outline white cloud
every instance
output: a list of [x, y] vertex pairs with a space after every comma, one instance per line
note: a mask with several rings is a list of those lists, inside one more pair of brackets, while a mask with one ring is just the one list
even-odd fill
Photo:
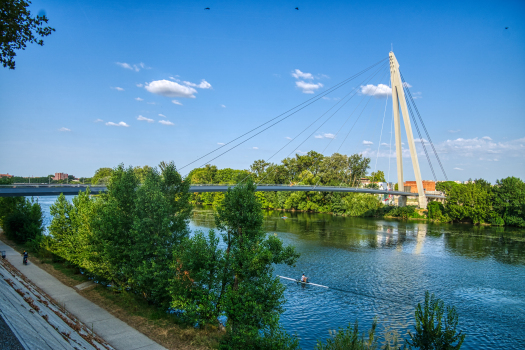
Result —
[[147, 102], [147, 104], [155, 105], [157, 103], [153, 102]]
[[292, 138], [287, 136], [288, 137], [284, 137], [287, 138], [285, 139], [292, 140]]
[[464, 169], [457, 167], [455, 167], [454, 170], [458, 170], [463, 171]]
[[188, 81], [183, 81], [184, 84], [188, 86], [195, 87], [203, 89], [208, 89], [212, 88], [211, 84], [206, 81], [207, 80], [202, 79], [200, 83], [198, 84], [192, 83]]
[[291, 75], [295, 78], [298, 79], [306, 79], [310, 80], [314, 79], [313, 75], [311, 73], [307, 73], [303, 72], [298, 69], [295, 69], [292, 73]]
[[487, 140], [489, 141], [492, 141], [492, 138], [488, 136], [485, 136], [481, 138]]
[[449, 133], [457, 133], [461, 131], [462, 130], [459, 129], [455, 130], [448, 130]]
[[159, 120], [159, 124], [160, 123], [164, 125], [169, 125], [171, 126], [175, 124], [167, 120]]
[[411, 88], [412, 87], [408, 82], [404, 82], [403, 85], [405, 87]]
[[58, 131], [65, 132], [70, 132], [71, 130], [67, 128], [63, 127], [57, 130], [60, 130]]
[[168, 118], [166, 116], [162, 114], [158, 114], [158, 116], [165, 118]]
[[425, 138], [421, 139], [417, 138], [413, 140], [415, 141], [413, 142], [420, 143], [423, 141], [424, 143], [428, 143], [428, 140], [424, 139]]
[[177, 105], [183, 105], [183, 104], [176, 100], [172, 100], [171, 102]]
[[225, 143], [219, 142], [216, 144], [221, 145], [225, 145]]
[[124, 91], [124, 89], [120, 87], [111, 87], [111, 88], [116, 90], [119, 91]]
[[391, 146], [387, 143], [381, 143], [381, 146]]
[[143, 101], [143, 99], [139, 97], [138, 97], [134, 99], [138, 101]]
[[106, 125], [111, 126], [125, 127], [129, 127], [130, 126], [126, 123], [122, 121], [118, 123], [111, 122], [107, 122]]
[[222, 108], [226, 108], [226, 107], [223, 103], [221, 106]]
[[260, 149], [257, 147], [253, 147], [253, 149], [258, 150], [256, 149]]
[[422, 95], [422, 93], [420, 92], [415, 92], [411, 93], [411, 94], [413, 98], [414, 99], [418, 99], [423, 98]]
[[318, 139], [326, 138], [333, 139], [336, 137], [334, 134], [330, 133], [322, 133], [324, 134], [315, 135], [314, 137]]
[[323, 85], [322, 83], [316, 83], [318, 84], [313, 83], [309, 83], [302, 81], [297, 81], [296, 84], [297, 87], [303, 91], [301, 92], [308, 94], [312, 94], [318, 89], [324, 86]]
[[372, 84], [369, 84], [365, 86], [361, 86], [361, 92], [364, 96], [365, 95], [373, 96], [377, 98], [384, 98], [391, 95], [392, 94], [392, 90], [389, 86], [382, 84], [378, 84], [377, 86]]
[[102, 122], [104, 121], [101, 119], [97, 119], [94, 121], [95, 123]]
[[127, 63], [116, 62], [116, 64], [122, 67], [123, 68], [136, 71], [138, 72], [140, 69], [135, 65], [131, 65]]
[[363, 140], [362, 144], [365, 145], [373, 145], [373, 142], [371, 141]]
[[146, 84], [145, 89], [150, 92], [156, 94], [168, 97], [176, 97], [191, 98], [195, 98], [194, 94], [198, 92], [193, 88], [181, 85], [175, 82], [163, 79], [163, 80], [152, 81], [152, 82]]
[[148, 123], [152, 123], [155, 121], [152, 119], [144, 117], [141, 115], [140, 114], [137, 118], [137, 120], [142, 121], [147, 121]]
[[472, 157], [483, 158], [479, 160], [497, 161], [501, 158], [491, 158], [495, 154], [499, 154], [508, 157], [525, 157], [525, 147], [522, 146], [525, 141], [525, 136], [524, 138], [503, 142], [496, 142], [491, 139], [484, 137], [480, 138], [476, 138], [468, 139], [458, 138], [454, 140], [447, 140], [435, 146], [439, 154], [447, 154], [447, 156]]
[[136, 84], [137, 87], [143, 87], [143, 84], [141, 83]]

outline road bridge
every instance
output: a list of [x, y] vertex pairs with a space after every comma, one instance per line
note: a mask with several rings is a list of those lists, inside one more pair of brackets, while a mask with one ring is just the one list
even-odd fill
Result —
[[[76, 195], [80, 192], [84, 192], [89, 187], [92, 194], [99, 194], [107, 190], [105, 186], [73, 184], [69, 185], [62, 184], [58, 185], [37, 184], [31, 185], [12, 185], [0, 186], [0, 197], [31, 196], [57, 196], [63, 193], [65, 195]], [[277, 191], [284, 191], [289, 192], [294, 191], [311, 192], [309, 191], [326, 192], [359, 193], [365, 193], [382, 195], [386, 194], [391, 195], [407, 197], [411, 196], [416, 198], [420, 193], [415, 193], [400, 191], [376, 190], [378, 189], [347, 187], [325, 186], [301, 185], [292, 185], [258, 184], [256, 191], [268, 192]], [[191, 193], [218, 192], [225, 192], [231, 187], [235, 187], [235, 185], [226, 185], [222, 184], [214, 185], [207, 184], [203, 185], [191, 185], [189, 191]], [[444, 199], [444, 195], [430, 194], [425, 194], [425, 197], [431, 199]]]

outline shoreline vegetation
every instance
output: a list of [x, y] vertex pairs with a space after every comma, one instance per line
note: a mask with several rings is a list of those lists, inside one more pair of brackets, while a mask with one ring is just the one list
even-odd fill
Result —
[[[257, 165], [285, 177], [288, 168], [256, 161], [251, 171], [224, 169], [220, 170], [213, 166], [193, 170], [188, 179], [183, 179], [172, 163], [161, 163], [158, 168], [135, 168], [119, 165], [106, 176], [107, 192], [91, 197], [89, 190], [80, 193], [70, 202], [61, 194], [51, 208], [52, 221], [48, 228], [50, 235], [44, 235], [42, 210], [38, 202], [24, 198], [12, 197], [0, 198], [0, 225], [13, 244], [28, 250], [69, 283], [76, 280], [94, 280], [97, 286], [84, 292], [104, 308], [112, 309], [160, 344], [167, 344], [164, 335], [189, 349], [202, 347], [222, 349], [299, 349], [299, 339], [285, 331], [279, 321], [284, 306], [284, 287], [274, 273], [275, 264], [294, 266], [299, 256], [293, 246], [284, 246], [280, 238], [263, 231], [263, 208], [326, 212], [350, 216], [389, 216], [410, 219], [432, 219], [443, 222], [465, 220], [478, 224], [508, 224], [523, 227], [523, 181], [515, 178], [503, 179], [493, 186], [481, 180], [462, 185], [443, 183], [447, 198], [445, 205], [431, 202], [427, 212], [413, 207], [385, 207], [375, 195], [352, 193], [348, 194], [308, 192], [255, 192], [257, 182], [273, 173], [258, 172]], [[310, 151], [306, 160], [302, 156], [282, 161], [296, 170], [297, 182], [334, 184], [347, 176], [346, 185], [351, 186], [365, 174], [370, 160], [359, 155], [345, 156], [336, 154], [314, 162], [320, 155]], [[416, 334], [404, 343], [404, 348], [418, 348], [417, 341], [438, 346], [437, 341], [447, 341], [458, 349], [463, 341], [462, 333], [456, 334], [457, 316], [453, 308], [447, 308], [447, 315], [442, 301], [427, 295], [423, 312], [420, 304], [416, 310]], [[319, 342], [318, 349], [337, 349], [348, 341], [360, 345], [354, 349], [377, 349], [372, 328], [368, 338], [359, 337], [357, 325], [333, 331], [326, 344]], [[191, 234], [188, 226], [193, 203], [213, 204], [216, 229]], [[240, 183], [244, 179], [248, 180], [224, 193], [188, 193], [190, 183]], [[442, 319], [452, 327], [442, 334]], [[389, 349], [401, 349], [395, 338]], [[382, 171], [371, 176], [383, 180]]]

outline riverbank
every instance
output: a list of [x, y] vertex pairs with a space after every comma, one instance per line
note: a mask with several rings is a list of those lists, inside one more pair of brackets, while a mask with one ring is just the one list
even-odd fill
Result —
[[[176, 318], [136, 297], [129, 292], [115, 293], [100, 285], [94, 284], [93, 286], [77, 291], [78, 294], [90, 301], [152, 340], [168, 349], [199, 350], [215, 348], [222, 334], [216, 329], [197, 329], [177, 324]], [[70, 266], [53, 255], [44, 251], [38, 253], [30, 252], [29, 259], [30, 263], [45, 271], [67, 287], [72, 288], [90, 280], [82, 274], [79, 269]], [[29, 249], [27, 245], [18, 244], [8, 239], [0, 228], [0, 240], [19, 253]]]

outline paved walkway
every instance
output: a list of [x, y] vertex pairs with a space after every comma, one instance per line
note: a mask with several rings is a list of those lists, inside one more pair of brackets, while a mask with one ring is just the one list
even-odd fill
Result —
[[64, 285], [54, 277], [30, 262], [25, 267], [22, 262], [22, 256], [12, 248], [0, 241], [0, 251], [6, 251], [7, 258], [11, 264], [24, 274], [25, 276], [57, 302], [62, 305], [88, 327], [92, 327], [95, 332], [114, 348], [120, 350], [161, 350], [165, 348], [155, 342], [98, 306], [77, 293], [74, 289]]

